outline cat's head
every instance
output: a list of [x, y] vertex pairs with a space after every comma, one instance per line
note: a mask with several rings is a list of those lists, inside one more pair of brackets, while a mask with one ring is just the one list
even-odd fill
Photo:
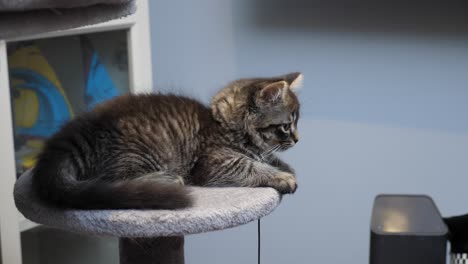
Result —
[[294, 146], [299, 139], [299, 134], [297, 130], [297, 124], [299, 117], [299, 111], [300, 105], [297, 97], [294, 91], [302, 84], [303, 77], [301, 73], [296, 72], [280, 76], [268, 78], [257, 78], [241, 79], [231, 83], [220, 91], [213, 99], [211, 105], [214, 118], [224, 126], [232, 130], [245, 132], [251, 143], [264, 150], [272, 149], [282, 151]]

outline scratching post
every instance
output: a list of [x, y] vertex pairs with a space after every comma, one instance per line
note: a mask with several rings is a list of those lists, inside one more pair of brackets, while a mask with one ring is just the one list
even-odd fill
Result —
[[175, 236], [173, 237], [141, 238], [119, 238], [120, 263], [123, 264], [180, 264], [184, 263], [184, 236]]
[[41, 201], [32, 188], [32, 176], [29, 170], [19, 178], [15, 185], [14, 194], [16, 206], [25, 217], [35, 222], [49, 226], [83, 234], [115, 236], [119, 238], [120, 258], [120, 264], [184, 264], [184, 236], [188, 235], [225, 229], [248, 223], [267, 215], [274, 210], [280, 201], [280, 196], [277, 191], [271, 188], [215, 188], [189, 187], [194, 201], [193, 207], [179, 210], [80, 210], [55, 208]]

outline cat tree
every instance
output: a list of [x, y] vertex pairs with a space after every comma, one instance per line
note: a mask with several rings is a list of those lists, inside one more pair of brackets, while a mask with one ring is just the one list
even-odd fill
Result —
[[280, 196], [277, 191], [271, 188], [212, 188], [190, 187], [195, 204], [190, 208], [179, 210], [67, 210], [50, 207], [39, 200], [32, 187], [32, 175], [28, 171], [16, 181], [14, 192], [16, 206], [28, 219], [41, 224], [84, 234], [115, 236], [119, 238], [120, 264], [147, 264], [151, 263], [178, 264], [184, 263], [184, 235], [220, 230], [244, 224], [265, 216], [275, 209], [280, 201]]

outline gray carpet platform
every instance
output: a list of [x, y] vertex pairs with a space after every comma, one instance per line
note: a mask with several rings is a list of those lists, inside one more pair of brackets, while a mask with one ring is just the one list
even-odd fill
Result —
[[33, 35], [91, 25], [128, 16], [136, 12], [136, 0], [0, 0], [0, 39], [8, 39]]
[[184, 263], [183, 249], [184, 235], [220, 230], [245, 224], [267, 215], [274, 210], [280, 201], [280, 196], [277, 191], [271, 188], [213, 188], [189, 187], [194, 201], [194, 207], [178, 210], [66, 210], [48, 206], [39, 200], [32, 188], [32, 175], [27, 171], [16, 182], [14, 192], [16, 206], [25, 217], [35, 222], [54, 227], [80, 233], [96, 235], [108, 235], [120, 238], [120, 264], [142, 263], [140, 264], [159, 263], [175, 264]]

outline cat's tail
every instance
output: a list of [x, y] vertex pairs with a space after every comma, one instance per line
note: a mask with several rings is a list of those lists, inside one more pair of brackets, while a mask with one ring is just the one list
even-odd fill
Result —
[[[41, 199], [60, 207], [83, 209], [175, 209], [188, 207], [192, 204], [189, 189], [182, 185], [174, 184], [165, 184], [145, 177], [113, 181], [97, 180], [77, 180], [73, 174], [66, 173], [62, 170], [58, 176], [58, 170], [55, 170], [46, 172], [37, 167], [33, 171], [34, 185]], [[47, 179], [38, 179], [41, 177], [47, 177]]]
[[67, 190], [65, 195], [68, 196], [68, 204], [74, 207], [85, 209], [175, 209], [187, 207], [191, 205], [191, 200], [189, 196], [188, 189], [182, 185], [170, 184], [163, 184], [157, 181], [135, 179], [131, 180], [122, 180], [114, 182], [109, 182], [97, 180], [93, 181], [77, 182], [72, 187]]

